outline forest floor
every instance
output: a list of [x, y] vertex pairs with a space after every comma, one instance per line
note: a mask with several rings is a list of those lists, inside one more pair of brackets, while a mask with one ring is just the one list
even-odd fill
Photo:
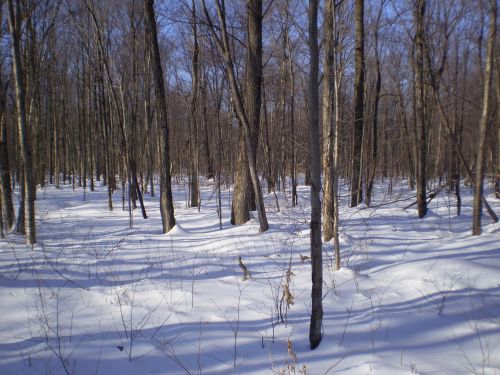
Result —
[[[292, 208], [289, 193], [265, 196], [270, 231], [259, 234], [257, 218], [242, 226], [230, 226], [230, 191], [222, 190], [222, 231], [218, 225], [216, 185], [212, 182], [202, 183], [201, 208], [186, 208], [187, 185], [173, 184], [177, 225], [169, 234], [161, 234], [158, 198], [144, 197], [149, 219], [143, 220], [137, 209], [130, 229], [128, 212], [121, 209], [121, 191], [114, 192], [115, 211], [108, 212], [105, 187], [84, 195], [81, 189], [47, 187], [38, 191], [37, 210], [38, 244], [31, 250], [20, 235], [8, 234], [0, 243], [0, 374], [313, 374], [500, 374], [500, 226], [483, 215], [483, 235], [471, 237], [472, 190], [464, 187], [462, 216], [457, 217], [454, 196], [443, 192], [431, 202], [428, 217], [418, 220], [415, 207], [402, 210], [416, 198], [403, 181], [395, 185], [391, 194], [387, 194], [387, 184], [378, 183], [372, 208], [347, 208], [345, 191], [341, 207], [341, 227], [342, 269], [333, 271], [333, 243], [324, 243], [324, 336], [319, 348], [310, 352], [308, 344], [311, 266], [309, 259], [309, 187], [299, 186], [299, 205]], [[500, 214], [500, 202], [488, 191], [489, 204]], [[245, 281], [237, 257], [247, 266], [251, 276]]]

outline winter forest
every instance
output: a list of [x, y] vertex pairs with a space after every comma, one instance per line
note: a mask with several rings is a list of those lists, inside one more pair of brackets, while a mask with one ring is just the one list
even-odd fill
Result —
[[289, 375], [344, 374], [465, 374], [500, 375], [500, 47], [498, 0], [0, 0], [0, 374], [266, 374]]

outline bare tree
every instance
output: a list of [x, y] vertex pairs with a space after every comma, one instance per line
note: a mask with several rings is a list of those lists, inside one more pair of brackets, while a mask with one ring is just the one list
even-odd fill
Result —
[[326, 0], [324, 14], [325, 12], [325, 20], [323, 24], [324, 31], [323, 50], [323, 96], [322, 113], [323, 135], [323, 181], [324, 185], [323, 200], [323, 240], [326, 242], [333, 238], [334, 216], [333, 182], [334, 176], [334, 170], [333, 165], [334, 157], [333, 153], [334, 147], [334, 81], [335, 77], [334, 54], [334, 30], [333, 26], [334, 20], [334, 0]]
[[192, 63], [192, 87], [190, 109], [190, 124], [191, 128], [190, 133], [190, 189], [191, 193], [190, 206], [196, 208], [199, 204], [199, 188], [198, 175], [199, 163], [198, 136], [199, 132], [198, 121], [198, 115], [199, 77], [199, 49], [195, 1], [192, 0], [192, 7], [191, 11], [192, 15], [193, 50]]
[[162, 220], [163, 233], [167, 233], [175, 226], [175, 222], [171, 184], [170, 158], [169, 143], [169, 129], [167, 117], [166, 99], [163, 74], [160, 57], [156, 25], [154, 6], [154, 0], [145, 0], [146, 28], [146, 32], [149, 36], [152, 60], [152, 66], [155, 84], [156, 99], [158, 122], [160, 124], [162, 132], [162, 157], [160, 179], [160, 208]]
[[498, 47], [500, 38], [497, 38], [496, 41], [497, 49], [496, 47], [495, 62], [496, 90], [496, 97], [497, 103], [496, 108], [497, 136], [497, 151], [496, 149], [497, 156], [497, 160], [495, 182], [495, 194], [496, 198], [500, 199], [500, 48]]
[[473, 216], [473, 222], [472, 235], [481, 235], [482, 195], [483, 197], [483, 184], [485, 163], [486, 137], [490, 114], [491, 100], [492, 78], [494, 59], [494, 54], [495, 40], [497, 27], [496, 23], [497, 19], [497, 0], [489, 0], [490, 7], [489, 14], [489, 27], [487, 43], [486, 64], [484, 74], [483, 103], [481, 117], [479, 125], [479, 137], [478, 141], [475, 174], [474, 193]]
[[351, 182], [351, 207], [355, 207], [361, 203], [362, 199], [362, 156], [363, 134], [364, 112], [365, 65], [364, 60], [364, 0], [356, 0], [355, 5], [355, 27], [356, 31], [355, 48], [355, 71], [354, 94], [354, 114], [353, 137], [352, 169]]
[[262, 0], [248, 0], [247, 8], [248, 14], [248, 51], [247, 84], [247, 108], [244, 107], [242, 96], [236, 80], [231, 50], [226, 25], [225, 5], [223, 0], [216, 0], [215, 4], [219, 20], [220, 37], [217, 33], [216, 29], [208, 12], [205, 1], [203, 0], [204, 12], [216, 44], [223, 57], [237, 116], [241, 126], [243, 127], [245, 148], [248, 162], [250, 177], [258, 211], [260, 227], [260, 232], [268, 230], [268, 225], [260, 183], [256, 167], [256, 150], [255, 137], [260, 117], [262, 58]]
[[318, 15], [318, 0], [311, 0], [309, 3], [308, 15], [309, 25], [309, 37], [308, 41], [310, 57], [309, 68], [308, 103], [308, 119], [310, 131], [310, 159], [311, 181], [311, 213], [310, 232], [311, 254], [312, 276], [312, 301], [309, 340], [311, 349], [318, 347], [322, 338], [322, 320], [323, 316], [322, 297], [322, 286], [323, 280], [321, 224], [321, 203], [320, 199], [321, 183], [321, 165], [318, 98], [318, 85], [319, 55], [317, 21]]
[[[5, 122], [6, 113], [6, 98], [8, 85], [8, 81], [4, 84], [1, 74], [0, 77], [0, 155], [0, 194], [2, 222], [6, 231], [10, 231], [14, 224], [14, 209], [12, 199], [12, 192], [10, 163], [9, 158], [8, 147], [7, 126]], [[0, 9], [0, 20], [2, 20], [2, 13]], [[0, 72], [1, 70], [1, 62], [0, 64]]]
[[414, 4], [413, 14], [415, 25], [415, 55], [414, 68], [415, 80], [414, 87], [416, 130], [417, 135], [416, 144], [417, 166], [416, 170], [417, 194], [417, 203], [418, 217], [423, 218], [427, 212], [427, 199], [426, 195], [427, 183], [427, 130], [428, 126], [427, 121], [428, 118], [426, 105], [427, 99], [425, 77], [425, 27], [424, 23], [426, 11], [426, 0], [417, 0]]
[[18, 128], [20, 147], [24, 173], [24, 185], [26, 232], [27, 243], [33, 246], [36, 242], [35, 211], [35, 187], [33, 182], [32, 159], [32, 155], [31, 146], [29, 141], [26, 117], [26, 96], [20, 43], [22, 22], [22, 13], [20, 0], [8, 0], [9, 16], [9, 27], [12, 39], [13, 66], [16, 91], [16, 100]]
[[368, 207], [371, 203], [374, 181], [377, 167], [378, 151], [378, 125], [379, 109], [381, 86], [382, 83], [381, 78], [381, 66], [379, 52], [379, 44], [380, 22], [384, 5], [384, 0], [382, 0], [377, 15], [376, 24], [375, 22], [374, 31], [375, 67], [376, 71], [375, 96], [374, 102], [372, 126], [372, 145], [370, 159], [369, 161], [370, 165], [367, 178], [366, 187], [366, 203]]

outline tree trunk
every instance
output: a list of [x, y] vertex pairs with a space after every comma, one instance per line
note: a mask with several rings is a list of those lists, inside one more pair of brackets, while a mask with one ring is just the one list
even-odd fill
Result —
[[154, 76], [156, 97], [157, 101], [157, 114], [161, 128], [163, 145], [162, 150], [162, 155], [160, 179], [160, 209], [162, 221], [163, 233], [167, 233], [175, 226], [175, 222], [171, 182], [169, 143], [169, 131], [167, 118], [166, 97], [158, 41], [157, 35], [154, 5], [154, 0], [145, 0], [146, 26], [146, 31], [149, 36], [150, 51], [152, 58], [152, 67]]
[[323, 132], [323, 181], [324, 185], [323, 200], [323, 240], [326, 242], [333, 238], [334, 216], [333, 182], [334, 172], [333, 163], [334, 121], [334, 77], [335, 73], [334, 60], [334, 31], [333, 27], [334, 11], [334, 0], [326, 0], [325, 9], [325, 20], [323, 25], [324, 31], [324, 47], [323, 64], [324, 68], [323, 77], [323, 99], [322, 110]]
[[[246, 74], [245, 81], [246, 85], [245, 100], [245, 111], [248, 123], [248, 129], [244, 128], [244, 132], [241, 136], [240, 143], [241, 147], [246, 138], [249, 137], [252, 150], [251, 154], [244, 155], [240, 154], [238, 158], [237, 176], [236, 178], [232, 209], [232, 224], [242, 224], [250, 219], [248, 212], [241, 212], [247, 210], [254, 205], [252, 194], [251, 186], [253, 178], [251, 175], [250, 167], [254, 169], [255, 179], [258, 179], [256, 168], [256, 155], [260, 121], [262, 77], [262, 0], [247, 0], [247, 37], [248, 51], [246, 61]], [[254, 188], [253, 196], [257, 199], [262, 199], [262, 197], [257, 198], [257, 194]], [[266, 219], [266, 231], [267, 229], [267, 217]], [[244, 120], [239, 123], [243, 125]], [[263, 209], [263, 201], [261, 205]]]
[[355, 7], [355, 27], [356, 31], [355, 50], [355, 73], [354, 96], [354, 114], [353, 137], [352, 171], [351, 180], [351, 207], [355, 207], [361, 203], [362, 199], [362, 156], [363, 134], [364, 112], [364, 94], [365, 76], [364, 72], [365, 68], [364, 59], [364, 0], [356, 0]]
[[384, 4], [382, 1], [378, 13], [374, 33], [375, 64], [376, 70], [376, 75], [375, 94], [373, 115], [372, 132], [372, 142], [371, 157], [369, 161], [370, 167], [368, 174], [366, 193], [366, 202], [367, 206], [370, 206], [377, 166], [378, 150], [378, 117], [381, 86], [381, 75], [380, 60], [378, 48], [379, 34], [379, 26]]
[[252, 66], [255, 70], [250, 74], [247, 90], [247, 97], [249, 102], [245, 110], [242, 98], [236, 79], [226, 26], [225, 11], [223, 3], [216, 2], [217, 13], [221, 24], [221, 37], [217, 36], [215, 29], [207, 10], [205, 1], [203, 0], [204, 12], [217, 45], [223, 56], [225, 64], [237, 116], [244, 131], [244, 139], [246, 152], [248, 159], [249, 169], [252, 186], [255, 197], [259, 217], [260, 231], [263, 232], [268, 229], [268, 224], [259, 180], [256, 168], [256, 164], [254, 134], [259, 131], [257, 127], [260, 120], [260, 103], [262, 64], [262, 2], [259, 0], [249, 0], [248, 8], [249, 18], [248, 34], [249, 40], [249, 54]]
[[479, 125], [479, 139], [477, 149], [476, 167], [475, 174], [474, 193], [473, 216], [473, 222], [472, 235], [481, 235], [482, 196], [483, 192], [484, 166], [486, 137], [489, 120], [491, 101], [492, 72], [493, 68], [494, 53], [495, 39], [496, 33], [497, 7], [496, 0], [490, 0], [489, 23], [489, 33], [487, 43], [487, 48], [483, 95], [483, 103], [481, 117]]
[[[249, 169], [248, 167], [249, 163], [247, 153], [243, 152], [238, 152], [237, 167], [235, 184], [231, 209], [231, 218], [230, 220], [231, 224], [236, 225], [243, 224], [250, 220], [250, 215], [251, 185]], [[240, 133], [238, 143], [238, 149], [241, 150], [245, 149], [245, 137], [241, 124], [240, 126]]]
[[414, 7], [414, 19], [416, 27], [415, 42], [415, 60], [414, 64], [415, 84], [415, 99], [416, 137], [417, 150], [416, 154], [417, 162], [416, 174], [417, 190], [417, 203], [418, 217], [423, 218], [427, 212], [426, 188], [427, 178], [427, 122], [426, 105], [425, 82], [424, 72], [425, 38], [425, 33], [424, 22], [426, 7], [426, 0], [416, 0]]
[[22, 67], [22, 60], [20, 43], [21, 33], [21, 11], [20, 0], [16, 0], [14, 5], [13, 0], [8, 0], [9, 14], [9, 26], [12, 38], [13, 67], [15, 80], [17, 116], [19, 137], [20, 148], [24, 172], [24, 178], [25, 184], [24, 189], [25, 199], [26, 233], [27, 243], [33, 246], [36, 242], [35, 213], [35, 202], [32, 165], [32, 157], [31, 148], [28, 137], [28, 132], [26, 118], [25, 88]]
[[496, 87], [496, 96], [497, 104], [496, 109], [497, 143], [497, 151], [496, 149], [497, 156], [497, 160], [495, 182], [495, 195], [497, 199], [500, 199], [500, 50], [496, 49], [495, 63]]
[[197, 27], [195, 1], [192, 0], [192, 21], [193, 41], [192, 72], [192, 87], [190, 109], [190, 124], [191, 128], [189, 146], [190, 144], [190, 190], [191, 194], [190, 199], [190, 207], [198, 207], [200, 198], [199, 195], [198, 170], [199, 167], [198, 158], [199, 153], [198, 148], [198, 112], [197, 112], [199, 84], [199, 51]]
[[[341, 55], [340, 51], [342, 47], [340, 45], [339, 47], [338, 34], [334, 41], [334, 66], [335, 70], [334, 75], [334, 103], [335, 119], [334, 128], [333, 151], [333, 166], [334, 170], [333, 177], [333, 184], [332, 188], [333, 194], [333, 234], [335, 254], [335, 269], [340, 270], [340, 253], [339, 228], [339, 202], [338, 191], [340, 168], [339, 169], [340, 149], [339, 145], [340, 141], [340, 119], [341, 114], [340, 101], [342, 77], [341, 76]], [[333, 14], [334, 30], [338, 30], [337, 23], [337, 16], [339, 9], [340, 3], [334, 3]]]
[[263, 79], [262, 86], [262, 92], [263, 120], [263, 128], [261, 132], [263, 139], [263, 148], [264, 156], [265, 170], [264, 175], [267, 182], [267, 190], [269, 194], [275, 191], [275, 181], [273, 173], [273, 160], [271, 157], [271, 153], [269, 129], [268, 112], [267, 101], [267, 94], [265, 85], [265, 81]]
[[210, 150], [209, 141], [210, 137], [209, 135], [207, 105], [207, 79], [206, 75], [203, 75], [202, 85], [201, 89], [202, 107], [202, 119], [204, 132], [203, 141], [203, 152], [206, 162], [206, 172], [205, 176], [207, 180], [214, 179], [214, 164], [212, 155]]
[[[2, 215], [4, 228], [7, 232], [11, 230], [14, 224], [15, 217], [12, 199], [12, 189], [9, 158], [7, 140], [7, 131], [5, 121], [5, 98], [6, 90], [2, 90], [0, 101], [0, 130], [1, 134], [0, 145], [0, 189], [1, 195], [0, 199], [2, 203]], [[0, 84], [0, 88], [4, 86]]]
[[296, 141], [295, 136], [295, 76], [293, 66], [293, 62], [291, 54], [290, 42], [290, 38], [288, 38], [288, 48], [290, 55], [289, 63], [290, 85], [290, 122], [291, 156], [291, 172], [292, 194], [292, 207], [295, 207], [298, 203], [297, 187], [296, 174], [296, 156], [295, 145]]
[[317, 24], [318, 10], [318, 0], [310, 0], [308, 14], [309, 22], [309, 42], [310, 59], [309, 68], [308, 107], [308, 118], [310, 133], [310, 139], [311, 201], [311, 213], [310, 232], [311, 254], [312, 276], [312, 290], [311, 294], [312, 300], [309, 339], [311, 350], [318, 347], [322, 338], [322, 320], [323, 316], [322, 297], [322, 287], [323, 279], [321, 225], [321, 203], [320, 199], [321, 183], [321, 168], [320, 145], [319, 119], [318, 96], [318, 82], [319, 56]]

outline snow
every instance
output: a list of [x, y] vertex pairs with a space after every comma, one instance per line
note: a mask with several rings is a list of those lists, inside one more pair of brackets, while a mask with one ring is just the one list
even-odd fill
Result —
[[[310, 351], [308, 345], [310, 297], [310, 261], [300, 257], [309, 254], [309, 187], [299, 186], [299, 206], [291, 208], [289, 193], [265, 196], [270, 230], [259, 234], [257, 218], [242, 226], [229, 225], [230, 191], [223, 190], [223, 227], [220, 231], [214, 181], [202, 183], [202, 209], [186, 208], [187, 186], [174, 184], [176, 228], [163, 236], [157, 198], [144, 197], [149, 219], [145, 220], [136, 211], [131, 229], [127, 212], [121, 209], [121, 191], [114, 192], [115, 211], [108, 212], [105, 187], [84, 195], [82, 190], [67, 186], [38, 189], [37, 212], [38, 244], [31, 250], [20, 235], [8, 234], [0, 244], [0, 374], [266, 374], [500, 374], [500, 224], [493, 224], [487, 215], [483, 217], [483, 236], [471, 236], [471, 189], [463, 188], [463, 215], [456, 217], [453, 196], [443, 193], [431, 202], [429, 215], [418, 220], [415, 207], [403, 210], [415, 198], [402, 181], [395, 185], [391, 196], [381, 182], [377, 186], [372, 208], [348, 208], [345, 200], [341, 207], [342, 269], [333, 271], [333, 243], [324, 243], [324, 337], [318, 349]], [[291, 269], [289, 289], [293, 297], [293, 306], [281, 302], [289, 264]], [[249, 269], [251, 277], [243, 282], [238, 256]], [[500, 213], [500, 202], [490, 194], [487, 199], [495, 210]], [[275, 198], [280, 199], [278, 212]]]

